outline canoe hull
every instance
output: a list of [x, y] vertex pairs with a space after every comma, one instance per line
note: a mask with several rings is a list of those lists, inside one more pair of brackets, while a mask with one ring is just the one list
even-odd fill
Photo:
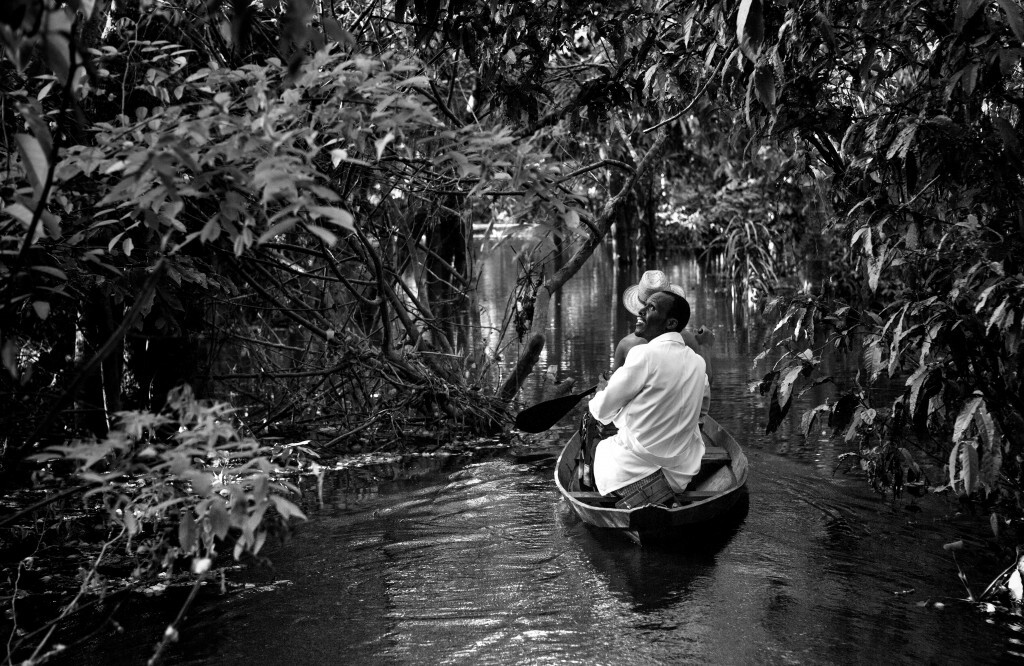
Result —
[[694, 489], [711, 495], [679, 507], [670, 508], [650, 505], [632, 509], [620, 509], [608, 506], [599, 506], [576, 499], [575, 463], [580, 446], [578, 433], [567, 443], [557, 461], [555, 471], [555, 482], [560, 492], [583, 522], [589, 525], [618, 532], [640, 543], [669, 540], [683, 540], [689, 534], [715, 525], [742, 513], [746, 506], [747, 458], [735, 439], [709, 416], [705, 421], [704, 433], [706, 445], [723, 448], [730, 458], [728, 464], [712, 476], [697, 483]]

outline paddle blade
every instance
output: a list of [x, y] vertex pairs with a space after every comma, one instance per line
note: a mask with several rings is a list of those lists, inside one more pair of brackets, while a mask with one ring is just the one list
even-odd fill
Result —
[[584, 397], [594, 392], [596, 386], [582, 393], [566, 395], [555, 399], [546, 401], [525, 409], [516, 416], [515, 425], [518, 429], [528, 433], [537, 433], [547, 430], [569, 413], [580, 401]]

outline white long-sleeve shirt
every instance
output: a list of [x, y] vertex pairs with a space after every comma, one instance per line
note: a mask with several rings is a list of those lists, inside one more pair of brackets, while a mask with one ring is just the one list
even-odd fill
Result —
[[598, 492], [606, 494], [635, 482], [661, 468], [676, 491], [680, 491], [699, 470], [705, 448], [698, 424], [708, 409], [710, 394], [704, 359], [687, 346], [678, 332], [668, 332], [630, 350], [623, 366], [614, 372], [604, 390], [598, 392], [589, 403], [590, 413], [601, 423], [614, 422], [618, 429], [617, 435], [600, 442], [595, 452], [594, 474]]

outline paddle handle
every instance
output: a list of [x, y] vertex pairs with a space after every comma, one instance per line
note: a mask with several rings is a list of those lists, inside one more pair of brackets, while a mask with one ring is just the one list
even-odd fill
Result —
[[597, 384], [580, 393], [568, 395], [539, 403], [520, 412], [515, 419], [515, 424], [518, 429], [530, 433], [536, 433], [544, 431], [550, 428], [573, 409], [582, 398], [593, 393], [598, 389]]

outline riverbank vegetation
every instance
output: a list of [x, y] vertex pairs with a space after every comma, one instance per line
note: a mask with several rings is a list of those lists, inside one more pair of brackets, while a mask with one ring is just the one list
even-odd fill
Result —
[[[137, 586], [181, 568], [203, 571], [219, 555], [255, 557], [267, 536], [301, 515], [281, 471], [297, 457], [424, 445], [505, 431], [517, 380], [501, 374], [531, 330], [535, 304], [565, 285], [600, 245], [614, 239], [649, 264], [666, 241], [724, 254], [735, 277], [778, 323], [755, 389], [770, 397], [767, 430], [777, 428], [802, 390], [831, 380], [819, 372], [823, 355], [842, 349], [862, 359], [859, 378], [803, 417], [805, 433], [825, 425], [847, 441], [872, 482], [889, 492], [941, 490], [990, 515], [999, 544], [1015, 547], [1024, 481], [1019, 341], [1024, 323], [1020, 266], [1024, 9], [1011, 0], [880, 1], [515, 2], [471, 1], [265, 2], [18, 0], [0, 10], [4, 177], [0, 215], [0, 426], [4, 483], [40, 503], [3, 519], [13, 563], [5, 594], [17, 603], [26, 557], [64, 538], [57, 507], [93, 507], [101, 542], [131, 554], [125, 566]], [[499, 218], [545, 230], [558, 242], [514, 247], [522, 278], [503, 322], [485, 331], [473, 304], [477, 279], [472, 229]], [[54, 649], [47, 631], [15, 630], [8, 648], [37, 661]], [[925, 483], [918, 462], [927, 457], [944, 460], [948, 474]], [[79, 580], [82, 592], [96, 590], [96, 558]]]

